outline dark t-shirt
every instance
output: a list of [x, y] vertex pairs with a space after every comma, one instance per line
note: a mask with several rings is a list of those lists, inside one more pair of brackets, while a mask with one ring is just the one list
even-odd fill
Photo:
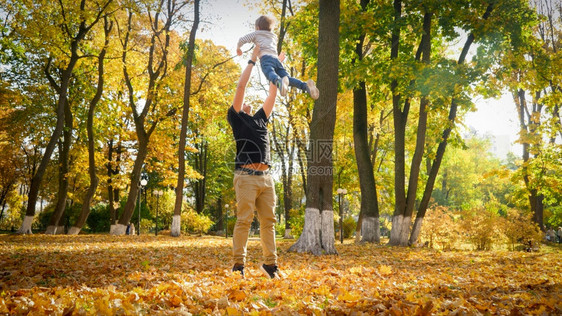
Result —
[[239, 168], [243, 165], [255, 163], [261, 163], [269, 165], [270, 159], [270, 149], [267, 125], [269, 121], [262, 107], [253, 116], [247, 115], [244, 111], [236, 112], [232, 106], [228, 110], [227, 119], [232, 128], [236, 144], [236, 149], [235, 168]]

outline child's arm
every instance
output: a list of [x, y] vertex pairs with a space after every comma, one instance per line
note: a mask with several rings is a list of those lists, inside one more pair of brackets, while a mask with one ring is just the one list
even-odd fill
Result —
[[254, 42], [256, 34], [256, 32], [252, 32], [240, 38], [237, 45], [237, 52], [238, 56], [242, 55], [242, 52], [241, 47], [245, 44]]

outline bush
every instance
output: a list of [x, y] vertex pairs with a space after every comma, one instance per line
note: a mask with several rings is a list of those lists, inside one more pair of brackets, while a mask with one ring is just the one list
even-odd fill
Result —
[[436, 207], [429, 208], [424, 218], [421, 234], [421, 239], [429, 244], [427, 245], [432, 248], [440, 248], [444, 250], [450, 250], [456, 248], [459, 237], [459, 224], [455, 222], [450, 210], [445, 206], [436, 206]]
[[[65, 226], [65, 228], [68, 228], [76, 222], [76, 220], [80, 214], [82, 205], [78, 203], [75, 203], [70, 206], [66, 207], [62, 216], [59, 221], [58, 226]], [[54, 213], [56, 204], [54, 203], [47, 206], [43, 212], [39, 213], [38, 222], [34, 221], [34, 226], [36, 222], [37, 224], [37, 229], [41, 231], [45, 231], [49, 225], [51, 218]]]
[[523, 249], [533, 248], [541, 243], [543, 235], [538, 225], [532, 221], [532, 214], [524, 215], [517, 210], [509, 209], [507, 213], [506, 217], [502, 219], [501, 231], [511, 251], [515, 250], [516, 248]]
[[141, 218], [141, 222], [140, 223], [141, 229], [140, 233], [143, 234], [147, 234], [153, 232], [155, 228], [155, 222], [149, 219], [145, 218]]
[[284, 236], [285, 234], [285, 223], [283, 223], [279, 222], [275, 224], [276, 237], [277, 236]]
[[290, 212], [290, 217], [289, 224], [291, 228], [291, 234], [294, 238], [298, 239], [300, 236], [303, 230], [304, 226], [304, 211], [296, 209], [291, 209]]
[[101, 232], [109, 232], [110, 228], [110, 221], [109, 206], [104, 203], [99, 203], [92, 208], [90, 213], [87, 219], [86, 224], [89, 228], [90, 232], [94, 233]]
[[475, 209], [463, 211], [462, 215], [461, 228], [465, 236], [467, 236], [469, 242], [474, 246], [476, 250], [490, 250], [493, 244], [499, 240], [501, 236], [498, 226], [500, 226], [500, 216], [496, 211], [484, 208], [475, 208]]
[[351, 238], [356, 229], [357, 224], [353, 218], [354, 217], [347, 217], [343, 219], [343, 230], [344, 238]]
[[192, 233], [198, 233], [201, 235], [207, 233], [214, 223], [209, 217], [203, 214], [197, 214], [193, 209], [189, 209], [185, 212], [183, 212], [181, 217], [182, 227], [183, 230]]

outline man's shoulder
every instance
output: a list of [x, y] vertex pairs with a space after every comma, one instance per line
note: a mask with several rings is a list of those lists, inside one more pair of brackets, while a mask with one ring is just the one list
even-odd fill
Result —
[[259, 119], [263, 120], [267, 123], [269, 120], [269, 119], [266, 114], [262, 106], [258, 111], [257, 110], [253, 117]]

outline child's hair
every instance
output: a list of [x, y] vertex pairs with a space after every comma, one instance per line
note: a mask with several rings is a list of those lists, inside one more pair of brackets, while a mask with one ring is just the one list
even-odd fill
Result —
[[255, 23], [256, 29], [270, 31], [274, 23], [274, 20], [271, 18], [267, 16], [263, 16], [263, 15], [257, 19]]

